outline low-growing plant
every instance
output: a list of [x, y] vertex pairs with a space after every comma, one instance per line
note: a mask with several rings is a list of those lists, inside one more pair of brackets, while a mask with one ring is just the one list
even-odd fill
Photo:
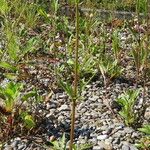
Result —
[[137, 120], [137, 114], [135, 112], [135, 107], [136, 103], [140, 90], [138, 89], [136, 90], [129, 90], [120, 95], [116, 100], [116, 101], [121, 107], [121, 111], [120, 109], [119, 113], [121, 116], [122, 118], [123, 116], [124, 121], [127, 126], [134, 126], [136, 124]]
[[52, 149], [55, 150], [66, 150], [67, 149], [67, 145], [65, 135], [64, 133], [63, 136], [59, 139], [52, 142], [50, 143], [53, 145]]
[[150, 135], [150, 125], [148, 124], [146, 125], [145, 125], [141, 128], [137, 129], [140, 131], [148, 135]]
[[[62, 137], [59, 139], [52, 142], [50, 143], [54, 146], [52, 146], [52, 150], [67, 150], [67, 142], [65, 136], [65, 132]], [[73, 144], [72, 150], [88, 150], [93, 147], [92, 146], [91, 144], [83, 144], [79, 145]]]
[[120, 62], [120, 57], [121, 53], [120, 42], [118, 35], [118, 32], [120, 31], [116, 30], [113, 32], [112, 39], [112, 47], [115, 58], [117, 61], [118, 62]]
[[[30, 114], [30, 110], [28, 110], [28, 106], [27, 103], [28, 103], [30, 98], [34, 98], [37, 102], [38, 100], [37, 92], [33, 90], [23, 95], [22, 96], [23, 84], [21, 83], [9, 82], [5, 85], [0, 87], [0, 130], [2, 133], [2, 135], [6, 134], [5, 138], [2, 140], [7, 140], [5, 139], [9, 137], [7, 136], [12, 133], [22, 124], [25, 128], [30, 129], [34, 128], [36, 124], [35, 123], [33, 116]], [[0, 138], [2, 141], [1, 137], [0, 135]], [[25, 104], [26, 102], [26, 106]]]
[[101, 73], [104, 80], [104, 85], [107, 86], [109, 82], [113, 79], [118, 77], [122, 74], [123, 70], [124, 69], [120, 66], [118, 64], [117, 60], [114, 61], [111, 57], [106, 55], [104, 57], [103, 55], [101, 56], [100, 57], [98, 61], [98, 65], [97, 63], [98, 67], [99, 71], [100, 69], [100, 73]]
[[149, 150], [150, 148], [150, 125], [148, 124], [146, 125], [145, 125], [141, 128], [137, 129], [140, 131], [144, 133], [145, 134], [147, 134], [141, 138], [139, 142], [139, 143], [134, 144], [139, 148], [143, 150]]

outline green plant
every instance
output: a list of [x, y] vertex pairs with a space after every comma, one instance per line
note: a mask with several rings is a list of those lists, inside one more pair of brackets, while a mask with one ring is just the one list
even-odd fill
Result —
[[66, 149], [67, 145], [65, 136], [65, 132], [62, 137], [63, 138], [58, 139], [60, 140], [56, 140], [52, 142], [51, 142], [53, 146], [52, 149], [55, 150], [66, 150], [67, 148]]
[[102, 57], [100, 57], [97, 63], [98, 63], [97, 66], [98, 64], [98, 69], [99, 69], [103, 77], [104, 81], [104, 85], [106, 86], [110, 81], [111, 80], [119, 76], [120, 76], [123, 71], [123, 67], [122, 69], [118, 64], [117, 60], [113, 61], [111, 57], [106, 55], [104, 57], [102, 54]]
[[150, 125], [148, 124], [146, 125], [145, 125], [141, 128], [137, 129], [140, 131], [148, 135], [150, 135]]
[[120, 56], [121, 52], [120, 54], [121, 50], [120, 45], [120, 41], [118, 36], [118, 32], [120, 31], [116, 30], [113, 32], [112, 39], [112, 47], [115, 58], [117, 61], [118, 63], [120, 60]]
[[[63, 138], [61, 138], [58, 140], [56, 140], [50, 143], [53, 145], [52, 148], [54, 150], [67, 150], [67, 144], [65, 136], [65, 132], [62, 137]], [[85, 144], [79, 145], [73, 144], [72, 150], [89, 150], [87, 149], [92, 148], [92, 145], [90, 144]]]
[[140, 131], [146, 134], [146, 135], [141, 138], [139, 142], [140, 143], [135, 144], [137, 147], [143, 150], [149, 150], [150, 146], [150, 125], [149, 124], [147, 125], [142, 126], [144, 127], [137, 129]]
[[15, 104], [16, 104], [17, 101], [21, 93], [19, 92], [23, 89], [23, 85], [20, 83], [16, 84], [12, 82], [10, 82], [5, 86], [7, 87], [0, 87], [0, 95], [3, 100], [4, 100], [3, 103], [4, 101], [4, 106], [6, 110], [7, 111], [8, 111], [12, 112]]
[[74, 88], [72, 100], [72, 105], [71, 120], [71, 125], [70, 140], [70, 145], [69, 150], [72, 150], [74, 138], [74, 130], [75, 120], [75, 116], [76, 104], [77, 98], [78, 82], [79, 78], [78, 69], [78, 57], [79, 41], [79, 2], [80, 1], [76, 0], [76, 4], [75, 2], [76, 8], [76, 41], [75, 56], [75, 66], [74, 70], [75, 68], [74, 79]]
[[127, 126], [133, 126], [137, 121], [137, 114], [133, 111], [135, 110], [134, 108], [140, 91], [139, 89], [137, 90], [129, 90], [126, 92], [125, 92], [119, 96], [116, 100], [116, 101], [122, 108], [119, 112], [119, 114], [123, 117], [124, 121]]
[[[37, 93], [38, 92], [34, 90], [22, 95], [23, 85], [22, 83], [8, 82], [3, 88], [1, 85], [0, 90], [0, 101], [1, 99], [0, 106], [0, 130], [2, 133], [2, 135], [6, 134], [5, 138], [3, 140], [6, 140], [9, 134], [13, 133], [16, 128], [20, 126], [21, 123], [25, 128], [30, 129], [34, 128], [36, 124], [35, 123], [33, 116], [29, 113], [30, 111], [30, 110], [26, 108], [29, 108], [29, 106], [27, 105], [30, 101], [30, 106], [31, 108], [31, 106], [33, 102], [33, 98], [38, 102], [39, 102], [39, 98]], [[32, 102], [31, 104], [30, 100], [32, 97]], [[1, 137], [0, 135], [0, 138], [2, 141]], [[26, 102], [26, 106], [25, 104]], [[17, 127], [16, 125], [17, 123]]]

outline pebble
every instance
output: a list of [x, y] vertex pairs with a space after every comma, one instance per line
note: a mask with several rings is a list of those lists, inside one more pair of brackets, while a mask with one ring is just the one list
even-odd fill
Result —
[[130, 147], [127, 145], [123, 145], [122, 148], [122, 150], [130, 150]]
[[97, 140], [104, 140], [108, 138], [108, 135], [99, 135], [98, 137], [97, 135]]
[[57, 109], [60, 111], [70, 111], [70, 107], [69, 106], [64, 104], [65, 105], [63, 105], [59, 108]]

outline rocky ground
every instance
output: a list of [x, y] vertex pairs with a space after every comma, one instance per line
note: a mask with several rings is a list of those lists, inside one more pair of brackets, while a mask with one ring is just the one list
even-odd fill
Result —
[[[75, 142], [79, 144], [88, 143], [93, 143], [93, 150], [113, 150], [111, 149], [118, 150], [134, 150], [138, 149], [133, 145], [138, 142], [142, 135], [140, 132], [130, 127], [125, 126], [123, 122], [116, 112], [116, 116], [112, 113], [107, 104], [111, 101], [115, 100], [117, 96], [125, 90], [132, 88], [136, 88], [130, 84], [121, 82], [118, 80], [108, 87], [107, 99], [105, 96], [107, 91], [103, 87], [101, 82], [99, 81], [94, 82], [87, 86], [86, 90], [82, 93], [84, 100], [78, 103], [77, 107], [77, 111], [75, 125]], [[47, 132], [37, 137], [32, 136], [27, 139], [19, 138], [19, 137], [12, 140], [4, 146], [4, 150], [8, 150], [12, 148], [15, 150], [43, 149], [49, 149], [44, 147], [44, 143], [42, 143], [42, 135], [46, 140], [60, 137], [65, 131], [66, 137], [69, 141], [70, 121], [70, 105], [68, 96], [63, 92], [53, 94], [51, 99], [44, 104], [43, 105], [43, 109], [38, 110], [41, 113], [45, 113], [45, 122], [43, 122], [43, 126]], [[150, 109], [148, 109], [145, 115], [145, 122], [149, 120]], [[146, 99], [150, 100], [150, 96]]]
[[[106, 89], [103, 84], [103, 80], [100, 75], [96, 80], [91, 82], [82, 93], [83, 100], [78, 102], [77, 106], [75, 126], [75, 143], [79, 144], [90, 143], [94, 144], [92, 150], [137, 150], [134, 143], [137, 143], [142, 136], [142, 133], [137, 130], [130, 127], [125, 126], [124, 122], [118, 114], [117, 108], [115, 109], [111, 107], [112, 102], [124, 91], [137, 88], [135, 84], [135, 68], [133, 69], [131, 65], [134, 65], [128, 63], [132, 58], [128, 56], [124, 58], [124, 65], [129, 67], [126, 67], [124, 72], [125, 78], [120, 77], [112, 82]], [[44, 133], [34, 135], [30, 135], [22, 137], [17, 137], [9, 141], [3, 146], [2, 150], [42, 150], [51, 149], [49, 141], [53, 139], [56, 139], [61, 137], [64, 132], [66, 134], [66, 138], [69, 144], [70, 124], [70, 101], [68, 97], [63, 90], [58, 90], [53, 92], [51, 97], [47, 99], [44, 103], [40, 104], [37, 111], [42, 117], [43, 122], [40, 125]], [[50, 55], [46, 54], [38, 56], [34, 58], [32, 56], [32, 62], [34, 59], [37, 65], [27, 66], [22, 66], [22, 69], [27, 71], [28, 75], [20, 77], [19, 80], [24, 80], [27, 85], [28, 90], [32, 89], [32, 85], [38, 87], [43, 95], [47, 95], [51, 88], [52, 88], [53, 84], [49, 84], [54, 81], [54, 77], [51, 70], [55, 69], [49, 65], [56, 63], [56, 60], [50, 59]], [[128, 52], [131, 48], [131, 35], [128, 30], [124, 30], [124, 31], [120, 33], [121, 47]], [[145, 115], [143, 118], [144, 123], [149, 123], [150, 119], [150, 106], [146, 111]], [[146, 100], [149, 105], [150, 103], [150, 90], [147, 86], [147, 92]], [[141, 96], [139, 96], [137, 106], [140, 106]], [[8, 81], [4, 79], [1, 84]], [[139, 83], [138, 88], [142, 87]]]

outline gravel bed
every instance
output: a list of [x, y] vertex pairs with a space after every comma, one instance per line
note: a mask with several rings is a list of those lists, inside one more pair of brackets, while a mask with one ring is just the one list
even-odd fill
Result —
[[[108, 97], [105, 97], [106, 90], [100, 81], [96, 81], [89, 85], [88, 85], [86, 89], [81, 95], [85, 98], [80, 102], [78, 102], [76, 114], [75, 129], [75, 143], [80, 144], [89, 143], [93, 143], [93, 150], [137, 150], [137, 148], [133, 145], [141, 138], [142, 134], [138, 131], [130, 127], [125, 126], [122, 120], [115, 117], [110, 110], [107, 105], [110, 102], [114, 100], [120, 94], [125, 90], [132, 88], [136, 88], [134, 86], [127, 83], [122, 83], [118, 81], [113, 83], [108, 87], [107, 92]], [[63, 92], [53, 94], [51, 99], [44, 104], [43, 104], [46, 110], [45, 118], [46, 122], [44, 126], [47, 132], [43, 134], [47, 140], [53, 137], [57, 138], [61, 137], [65, 131], [67, 140], [69, 140], [70, 126], [70, 104], [68, 96]], [[32, 138], [30, 139], [15, 138], [8, 143], [4, 145], [4, 150], [9, 150], [13, 148], [15, 150], [23, 150], [38, 149], [43, 150], [49, 148], [44, 147], [44, 143], [40, 142], [40, 138], [33, 140]], [[145, 123], [149, 119], [148, 117], [150, 112], [150, 108], [147, 109], [145, 116]], [[41, 113], [45, 112], [43, 109], [38, 111], [42, 112]], [[149, 102], [150, 97], [146, 98]]]

